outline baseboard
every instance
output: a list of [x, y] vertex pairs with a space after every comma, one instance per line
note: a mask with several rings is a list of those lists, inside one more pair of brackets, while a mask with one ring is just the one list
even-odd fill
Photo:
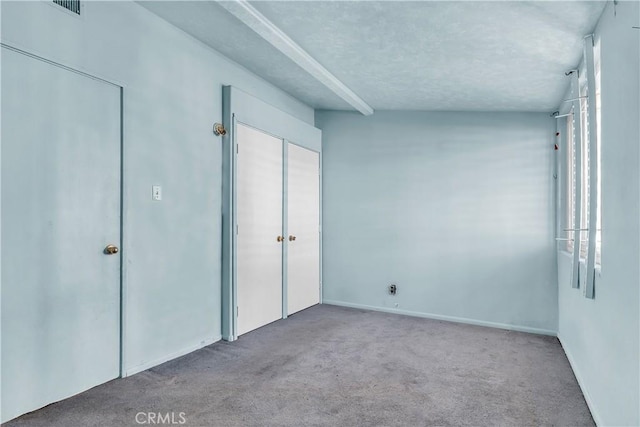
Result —
[[185, 348], [149, 362], [144, 363], [124, 370], [123, 377], [127, 377], [154, 367], [166, 362], [185, 355], [221, 340], [223, 336], [219, 335], [203, 341], [198, 344]]
[[384, 312], [438, 320], [489, 327], [495, 328], [529, 333], [542, 335], [557, 336], [557, 332], [552, 330], [515, 325], [506, 324], [459, 317], [420, 312], [411, 311], [393, 308], [372, 306], [325, 299], [321, 304], [333, 305], [361, 309]]
[[595, 409], [592, 399], [585, 386], [584, 381], [580, 372], [570, 351], [566, 347], [560, 334], [558, 332], [557, 337], [573, 371], [579, 386], [581, 390], [584, 397], [593, 419], [597, 426], [601, 426], [605, 424], [603, 424], [599, 415]]

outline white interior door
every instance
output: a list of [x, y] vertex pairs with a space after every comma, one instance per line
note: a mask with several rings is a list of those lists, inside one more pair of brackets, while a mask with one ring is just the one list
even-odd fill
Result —
[[320, 297], [320, 196], [319, 153], [288, 143], [288, 229], [287, 294], [288, 314], [294, 313], [319, 303]]
[[120, 247], [120, 88], [21, 54], [2, 47], [2, 137], [1, 141], [2, 207], [2, 316], [1, 320], [2, 352], [2, 417], [3, 421], [78, 393], [119, 376], [120, 362], [120, 254], [107, 255], [103, 252], [108, 243]]
[[282, 318], [282, 266], [283, 238], [282, 234], [283, 198], [283, 140], [238, 123], [236, 127], [236, 141], [238, 145], [236, 202], [237, 216], [237, 334], [240, 335]]

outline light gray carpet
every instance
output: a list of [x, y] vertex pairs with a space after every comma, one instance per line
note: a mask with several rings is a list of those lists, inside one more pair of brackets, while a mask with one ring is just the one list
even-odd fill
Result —
[[245, 335], [234, 343], [220, 342], [132, 377], [113, 381], [10, 422], [8, 426], [107, 426], [136, 425], [135, 417], [137, 412], [176, 412], [174, 421], [180, 421], [178, 412], [185, 412], [186, 426], [441, 426], [526, 426], [549, 425], [563, 426], [594, 425], [581, 392], [558, 340], [551, 337], [389, 314], [322, 305], [314, 307]]

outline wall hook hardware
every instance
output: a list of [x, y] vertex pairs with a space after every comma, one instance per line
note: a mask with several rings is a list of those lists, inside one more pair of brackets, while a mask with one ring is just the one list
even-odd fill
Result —
[[221, 123], [215, 123], [213, 126], [213, 131], [216, 136], [225, 136], [227, 133], [227, 131]]

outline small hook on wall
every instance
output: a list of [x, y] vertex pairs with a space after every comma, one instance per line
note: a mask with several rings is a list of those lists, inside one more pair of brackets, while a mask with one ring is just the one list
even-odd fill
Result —
[[213, 131], [216, 136], [225, 136], [227, 133], [227, 131], [221, 123], [215, 123], [213, 126]]

